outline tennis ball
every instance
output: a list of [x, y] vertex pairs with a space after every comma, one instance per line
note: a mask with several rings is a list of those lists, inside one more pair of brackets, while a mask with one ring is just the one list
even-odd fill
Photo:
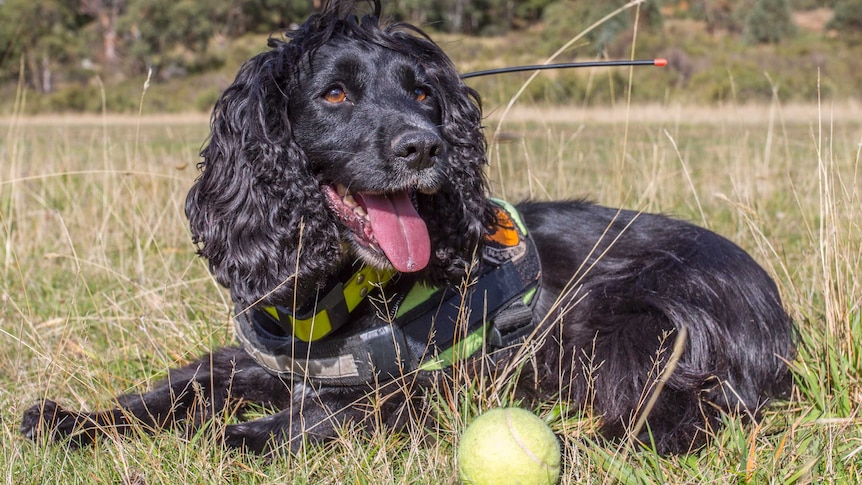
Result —
[[485, 413], [472, 422], [463, 434], [457, 452], [457, 459], [460, 478], [467, 485], [555, 485], [559, 479], [561, 454], [559, 442], [551, 429], [539, 418], [529, 411], [517, 408], [496, 408]]

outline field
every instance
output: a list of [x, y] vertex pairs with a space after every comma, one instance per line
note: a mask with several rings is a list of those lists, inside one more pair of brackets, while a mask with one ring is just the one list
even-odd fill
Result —
[[[205, 116], [147, 117], [92, 116], [0, 119], [0, 404], [0, 472], [7, 483], [149, 483], [457, 483], [453, 450], [469, 416], [478, 409], [507, 402], [506, 393], [469, 391], [440, 397], [439, 424], [425, 436], [382, 433], [367, 436], [346, 431], [338, 442], [273, 461], [222, 449], [206, 431], [187, 437], [182, 431], [104, 440], [79, 451], [29, 442], [17, 432], [22, 411], [40, 397], [49, 396], [72, 408], [110, 407], [112, 394], [146, 388], [173, 366], [232, 340], [231, 303], [194, 254], [183, 212], [184, 197], [196, 174], [197, 154], [208, 133]], [[777, 104], [707, 108], [679, 106], [598, 108], [516, 109], [502, 118], [503, 108], [489, 107], [488, 135], [492, 140], [489, 173], [494, 194], [508, 199], [586, 197], [603, 204], [671, 214], [711, 228], [748, 249], [778, 281], [787, 309], [800, 326], [800, 354], [793, 364], [797, 385], [791, 401], [770, 407], [763, 422], [751, 425], [732, 417], [710, 447], [692, 455], [667, 458], [593, 440], [591, 416], [559, 416], [554, 402], [537, 410], [564, 439], [567, 455], [563, 483], [862, 483], [862, 181], [860, 162], [862, 120], [853, 104], [788, 106]]]

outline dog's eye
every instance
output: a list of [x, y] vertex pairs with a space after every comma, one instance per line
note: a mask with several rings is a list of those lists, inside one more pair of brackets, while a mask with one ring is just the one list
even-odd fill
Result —
[[328, 90], [323, 96], [325, 100], [331, 103], [341, 103], [346, 101], [347, 97], [345, 92], [342, 88], [338, 87], [333, 87]]
[[415, 88], [413, 93], [415, 100], [420, 101], [420, 102], [425, 101], [428, 97], [428, 93], [426, 89], [421, 87], [416, 87], [418, 88]]

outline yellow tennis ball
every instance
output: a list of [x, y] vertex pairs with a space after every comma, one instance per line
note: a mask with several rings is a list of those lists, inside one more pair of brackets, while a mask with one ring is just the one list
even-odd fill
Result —
[[484, 413], [468, 426], [461, 438], [457, 453], [457, 458], [460, 478], [467, 485], [555, 485], [559, 479], [561, 454], [559, 442], [551, 429], [539, 418], [529, 411], [517, 408], [497, 408]]

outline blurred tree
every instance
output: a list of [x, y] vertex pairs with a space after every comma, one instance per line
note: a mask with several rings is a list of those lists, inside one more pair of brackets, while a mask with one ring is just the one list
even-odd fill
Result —
[[796, 10], [810, 10], [820, 8], [832, 8], [842, 0], [790, 0], [790, 5], [791, 9]]
[[757, 0], [746, 18], [743, 34], [746, 41], [750, 43], [777, 43], [789, 36], [794, 34], [796, 30], [793, 22], [790, 8], [787, 0]]
[[81, 7], [81, 11], [87, 15], [93, 17], [96, 21], [99, 33], [102, 39], [102, 51], [100, 56], [103, 63], [110, 65], [116, 64], [118, 60], [118, 47], [117, 24], [118, 18], [125, 8], [126, 0], [80, 0]]
[[41, 92], [52, 92], [55, 86], [55, 71], [60, 63], [77, 60], [82, 44], [77, 32], [86, 20], [76, 14], [71, 2], [60, 0], [4, 0], [0, 5], [0, 50], [0, 75], [7, 78], [15, 76], [19, 69], [19, 60], [22, 60], [25, 67], [25, 80], [27, 84]]
[[[320, 0], [310, 2], [306, 0], [236, 0], [229, 2], [218, 0], [125, 0], [129, 4], [116, 23], [123, 36], [123, 41], [133, 61], [133, 71], [144, 72], [151, 68], [158, 70], [172, 66], [180, 71], [196, 68], [195, 63], [206, 63], [204, 59], [194, 58], [207, 52], [209, 42], [214, 38], [234, 38], [250, 33], [279, 33], [304, 20]], [[106, 2], [110, 0], [86, 0]]]
[[195, 53], [205, 52], [209, 39], [213, 36], [214, 30], [213, 18], [224, 14], [227, 7], [223, 3], [212, 0], [130, 0], [127, 11], [119, 18], [119, 27], [123, 31], [129, 54], [135, 62], [133, 67], [136, 71], [145, 72], [149, 69], [158, 70], [167, 64], [169, 55], [175, 49]]
[[541, 19], [544, 8], [553, 3], [553, 0], [424, 0], [396, 0], [386, 4], [385, 12], [394, 19], [408, 21], [426, 28], [430, 27], [441, 31], [480, 35], [490, 35], [501, 34], [513, 29], [523, 28]]
[[508, 13], [505, 9], [506, 0], [438, 0], [437, 10], [442, 14], [439, 29], [447, 31], [475, 35], [488, 32], [497, 33], [505, 32], [510, 26]]
[[858, 34], [862, 33], [862, 0], [838, 0], [836, 3], [833, 17], [827, 25], [827, 28], [836, 30], [845, 33]]
[[[322, 7], [322, 0], [235, 0], [230, 2], [233, 6], [223, 20], [223, 34], [234, 37], [247, 33], [271, 33], [285, 30], [294, 24], [301, 24], [308, 15]], [[207, 0], [219, 5], [223, 3], [216, 0]]]
[[[547, 26], [548, 37], [559, 39], [562, 43], [573, 37], [614, 10], [627, 4], [629, 0], [611, 0], [603, 2], [587, 2], [572, 0], [564, 0], [552, 3], [544, 9], [544, 19]], [[659, 31], [663, 24], [663, 17], [661, 11], [662, 0], [655, 0], [640, 5], [639, 11], [635, 8], [631, 8], [607, 20], [590, 33], [587, 37], [593, 45], [597, 53], [601, 55], [607, 55], [609, 49], [620, 37], [622, 33], [631, 30], [637, 16], [639, 24], [639, 29]]]
[[386, 15], [390, 18], [400, 21], [410, 21], [420, 26], [424, 25], [428, 22], [429, 14], [429, 10], [426, 6], [430, 3], [426, 0], [396, 0], [388, 2], [387, 6]]
[[693, 6], [692, 11], [693, 16], [706, 22], [707, 30], [711, 35], [721, 31], [725, 31], [733, 33], [738, 33], [742, 31], [744, 25], [746, 8], [746, 4], [751, 3], [744, 0], [697, 0]]
[[545, 8], [554, 1], [551, 0], [524, 0], [516, 3], [514, 7], [516, 23], [519, 22], [518, 26], [523, 26], [528, 25], [540, 19]]

